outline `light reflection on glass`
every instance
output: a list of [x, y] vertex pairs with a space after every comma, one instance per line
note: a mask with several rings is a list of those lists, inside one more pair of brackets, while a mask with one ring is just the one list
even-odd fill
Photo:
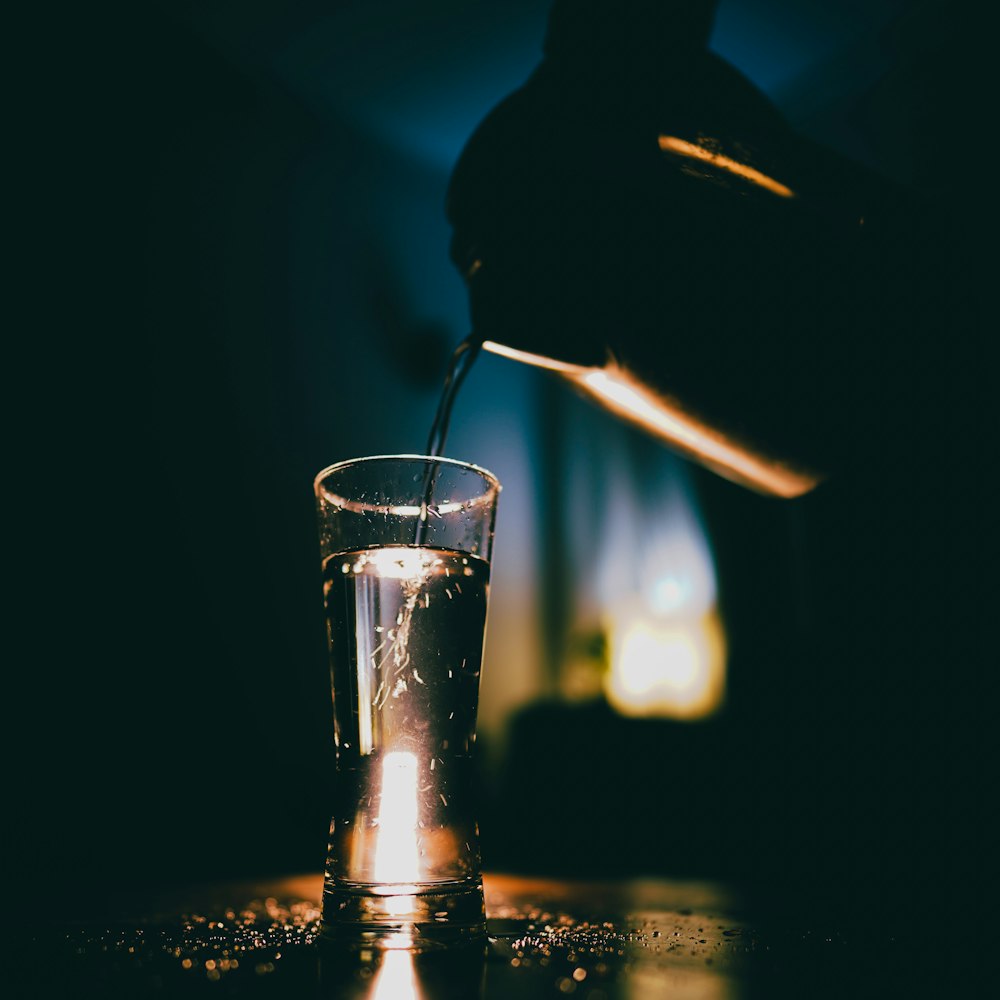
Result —
[[[386, 754], [383, 760], [381, 798], [374, 868], [375, 881], [394, 884], [418, 882], [421, 874], [418, 847], [418, 816], [417, 759], [413, 753], [397, 751]], [[410, 907], [405, 899], [399, 901], [405, 911]]]
[[429, 513], [435, 516], [459, 512], [469, 508], [484, 505], [487, 501], [482, 497], [462, 502], [447, 501], [429, 506], [413, 504], [382, 504], [348, 500], [325, 491], [323, 496], [331, 506], [357, 513], [390, 515], [396, 517], [419, 517], [424, 520]]
[[355, 571], [359, 571], [367, 564], [373, 564], [380, 578], [399, 579], [418, 586], [427, 574], [427, 568], [431, 557], [423, 550], [402, 546], [394, 546], [373, 549], [359, 555]]

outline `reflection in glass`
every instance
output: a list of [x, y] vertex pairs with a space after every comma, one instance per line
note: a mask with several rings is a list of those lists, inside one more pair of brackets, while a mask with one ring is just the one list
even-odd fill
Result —
[[371, 1000], [424, 1000], [425, 995], [421, 989], [417, 978], [413, 954], [404, 950], [389, 950], [384, 953], [380, 969], [373, 980], [370, 995]]
[[420, 874], [416, 834], [417, 824], [417, 763], [414, 754], [406, 752], [390, 752], [383, 757], [380, 813], [378, 819], [378, 836], [375, 857], [375, 879], [383, 883], [403, 883], [419, 881]]
[[356, 943], [340, 943], [326, 939], [321, 946], [319, 970], [320, 978], [320, 996], [326, 1000], [477, 1000], [482, 997], [485, 984], [485, 947], [481, 942], [424, 952], [413, 950], [415, 939], [411, 934], [401, 933], [382, 936], [376, 947], [358, 947]]

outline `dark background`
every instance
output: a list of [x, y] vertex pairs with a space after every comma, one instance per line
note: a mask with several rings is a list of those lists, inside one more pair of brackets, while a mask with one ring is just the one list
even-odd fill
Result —
[[[348, 456], [421, 450], [449, 349], [466, 333], [462, 283], [449, 267], [442, 204], [449, 168], [470, 128], [536, 64], [547, 3], [393, 2], [125, 4], [84, 12], [54, 8], [23, 31], [15, 103], [25, 170], [13, 192], [27, 278], [13, 282], [23, 310], [11, 337], [7, 376], [13, 458], [10, 580], [8, 772], [13, 788], [11, 869], [32, 908], [89, 913], [113, 893], [238, 876], [318, 869], [324, 860], [333, 754], [310, 480], [319, 467]], [[976, 141], [986, 105], [966, 43], [975, 27], [945, 3], [723, 0], [712, 47], [751, 76], [802, 130], [919, 192], [933, 211], [952, 220], [944, 268], [962, 276], [950, 329], [941, 332], [943, 422], [938, 438], [907, 445], [885, 483], [844, 483], [807, 505], [778, 505], [691, 471], [713, 539], [731, 644], [732, 693], [727, 714], [699, 727], [624, 722], [599, 703], [576, 708], [552, 700], [541, 681], [507, 709], [507, 755], [497, 753], [483, 826], [487, 865], [568, 874], [649, 874], [733, 877], [763, 887], [854, 886], [849, 899], [903, 891], [965, 900], [982, 875], [977, 843], [986, 777], [981, 678], [986, 663], [983, 551], [995, 499], [979, 470], [995, 439], [983, 416], [979, 345], [954, 333], [975, 329], [984, 262]], [[571, 422], [581, 407], [539, 376], [483, 360], [459, 403], [452, 453], [492, 467], [505, 483], [510, 546], [545, 547], [537, 517], [543, 431], [554, 410]], [[813, 606], [848, 608], [834, 635], [808, 617]]]

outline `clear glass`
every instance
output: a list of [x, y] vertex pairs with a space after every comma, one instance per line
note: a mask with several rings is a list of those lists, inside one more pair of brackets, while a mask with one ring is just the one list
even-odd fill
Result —
[[390, 455], [343, 462], [321, 472], [316, 483], [335, 723], [336, 769], [330, 843], [324, 888], [323, 921], [327, 936], [383, 947], [422, 947], [453, 942], [485, 933], [473, 756], [498, 480], [485, 470], [449, 459]]

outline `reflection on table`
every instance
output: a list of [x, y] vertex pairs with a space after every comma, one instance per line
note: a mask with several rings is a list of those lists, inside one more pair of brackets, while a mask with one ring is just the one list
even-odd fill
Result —
[[31, 928], [13, 973], [24, 981], [21, 995], [110, 997], [263, 996], [357, 1000], [523, 1000], [571, 995], [586, 1000], [729, 1000], [757, 996], [840, 996], [880, 989], [893, 996], [915, 991], [929, 973], [920, 942], [897, 941], [889, 933], [798, 926], [792, 918], [783, 926], [756, 927], [732, 892], [712, 884], [651, 880], [574, 883], [496, 875], [485, 876], [489, 937], [479, 943], [419, 953], [401, 936], [397, 947], [382, 949], [326, 942], [320, 935], [321, 876], [314, 875], [261, 884], [230, 884], [177, 893], [174, 898], [123, 905], [119, 919]]

